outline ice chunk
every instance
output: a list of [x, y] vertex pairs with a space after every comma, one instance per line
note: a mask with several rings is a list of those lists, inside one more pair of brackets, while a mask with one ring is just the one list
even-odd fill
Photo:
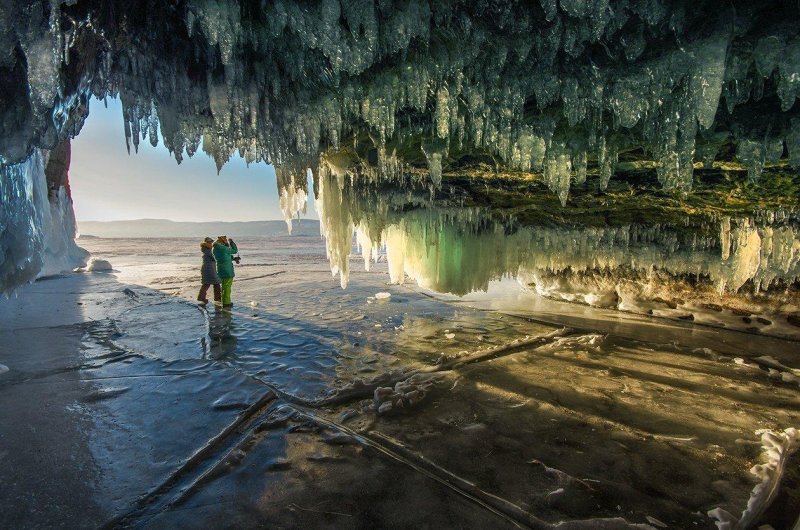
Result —
[[387, 300], [391, 297], [391, 293], [387, 292], [379, 292], [374, 295], [374, 296], [376, 300]]
[[721, 508], [717, 508], [709, 511], [708, 516], [717, 520], [715, 523], [720, 530], [750, 528], [771, 504], [777, 494], [781, 479], [786, 470], [789, 458], [800, 446], [800, 432], [795, 428], [788, 428], [783, 431], [761, 430], [755, 432], [761, 436], [764, 463], [753, 466], [750, 472], [762, 481], [753, 489], [746, 507], [739, 518]]
[[86, 272], [105, 272], [112, 271], [113, 268], [110, 262], [104, 259], [92, 257], [89, 262], [86, 268]]
[[648, 515], [645, 516], [648, 522], [653, 525], [662, 528], [668, 528], [668, 525], [664, 523], [656, 518]]

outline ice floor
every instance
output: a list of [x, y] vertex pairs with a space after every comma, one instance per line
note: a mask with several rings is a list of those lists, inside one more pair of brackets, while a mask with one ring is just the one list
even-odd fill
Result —
[[[677, 528], [715, 528], [707, 512], [719, 507], [739, 516], [759, 481], [748, 470], [762, 459], [758, 430], [800, 427], [799, 343], [525, 298], [499, 284], [495, 292], [458, 299], [434, 296], [410, 286], [389, 286], [383, 269], [367, 273], [354, 261], [350, 284], [344, 292], [330, 275], [321, 242], [313, 238], [240, 241], [244, 263], [237, 271], [232, 311], [195, 306], [197, 264], [194, 241], [168, 240], [155, 260], [152, 241], [90, 240], [82, 244], [114, 265], [114, 272], [72, 274], [28, 285], [17, 298], [0, 302], [0, 394], [0, 527], [90, 527], [185, 528], [233, 527], [554, 528], [625, 528], [637, 525]], [[800, 473], [795, 455], [771, 508], [756, 522], [789, 529], [798, 518]], [[392, 294], [388, 300], [374, 299], [381, 290]]]

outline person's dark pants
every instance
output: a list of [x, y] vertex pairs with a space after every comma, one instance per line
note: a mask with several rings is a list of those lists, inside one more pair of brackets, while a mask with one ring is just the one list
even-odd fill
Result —
[[[202, 284], [197, 299], [200, 301], [207, 302], [207, 292], [209, 288], [212, 284]], [[219, 302], [221, 299], [221, 287], [219, 283], [213, 284], [214, 300], [215, 302]]]

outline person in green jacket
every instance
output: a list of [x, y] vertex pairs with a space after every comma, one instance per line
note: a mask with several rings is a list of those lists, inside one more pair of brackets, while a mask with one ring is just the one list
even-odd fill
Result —
[[214, 242], [212, 251], [217, 264], [217, 272], [222, 284], [222, 299], [223, 307], [229, 307], [233, 305], [231, 299], [231, 291], [233, 280], [235, 275], [234, 270], [233, 261], [239, 262], [239, 258], [233, 256], [238, 253], [238, 249], [234, 241], [223, 235], [218, 237], [217, 242]]

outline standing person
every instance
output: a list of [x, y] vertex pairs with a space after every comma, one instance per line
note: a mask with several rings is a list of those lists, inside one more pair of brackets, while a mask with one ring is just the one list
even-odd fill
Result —
[[201, 287], [197, 299], [204, 305], [208, 304], [207, 294], [208, 288], [213, 284], [214, 300], [218, 304], [221, 300], [221, 282], [217, 273], [216, 260], [213, 254], [212, 249], [213, 239], [207, 236], [200, 245], [202, 255], [201, 278]]
[[235, 258], [238, 264], [238, 258], [232, 257], [239, 251], [234, 241], [223, 235], [218, 237], [217, 241], [213, 245], [213, 254], [217, 262], [217, 272], [221, 280], [222, 288], [222, 299], [223, 307], [230, 307], [233, 305], [231, 299], [231, 290], [234, 276], [235, 276], [233, 264]]

